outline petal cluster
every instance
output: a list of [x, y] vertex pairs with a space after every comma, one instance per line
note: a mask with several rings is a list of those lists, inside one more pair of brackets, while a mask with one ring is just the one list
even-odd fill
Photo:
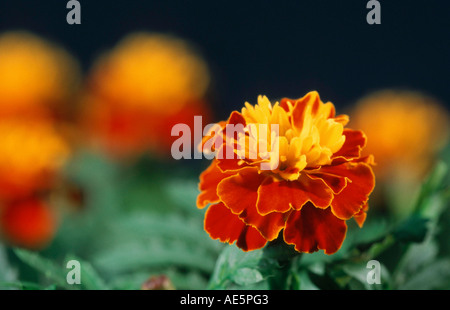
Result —
[[[368, 198], [374, 187], [375, 181], [371, 166], [373, 160], [371, 156], [361, 157], [361, 152], [366, 143], [366, 136], [361, 131], [344, 128], [348, 121], [347, 115], [335, 115], [335, 108], [331, 102], [323, 103], [317, 92], [310, 92], [302, 98], [294, 100], [285, 98], [273, 104], [266, 97], [260, 96], [257, 105], [246, 104], [240, 113], [235, 110], [226, 122], [219, 123], [220, 129], [204, 139], [203, 146], [213, 144], [212, 150], [217, 155], [211, 164], [200, 176], [200, 193], [197, 200], [197, 207], [203, 208], [210, 204], [205, 216], [205, 229], [212, 238], [231, 244], [235, 242], [244, 251], [254, 250], [277, 238], [281, 231], [285, 243], [294, 245], [297, 251], [310, 253], [322, 249], [327, 254], [335, 253], [341, 246], [347, 231], [346, 221], [354, 217], [359, 226], [363, 226], [368, 208]], [[239, 130], [231, 131], [228, 125], [241, 125]], [[231, 153], [236, 156], [224, 156]]]

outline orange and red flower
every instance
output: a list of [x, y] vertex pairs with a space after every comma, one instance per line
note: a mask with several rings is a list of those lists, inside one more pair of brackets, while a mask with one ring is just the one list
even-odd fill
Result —
[[432, 97], [417, 91], [399, 90], [381, 90], [367, 95], [356, 102], [354, 108], [350, 111], [353, 124], [364, 131], [370, 139], [363, 153], [375, 155], [377, 165], [373, 168], [376, 172], [378, 180], [383, 182], [394, 179], [408, 179], [415, 182], [420, 182], [436, 161], [437, 154], [444, 147], [448, 140], [450, 127], [449, 122], [449, 115], [445, 107]]
[[113, 157], [130, 158], [150, 150], [155, 153], [168, 154], [175, 138], [171, 136], [171, 128], [178, 123], [192, 124], [195, 114], [209, 117], [210, 112], [206, 99], [206, 92], [209, 85], [209, 72], [206, 64], [186, 41], [166, 35], [146, 33], [133, 33], [124, 38], [114, 49], [104, 55], [97, 61], [88, 78], [85, 98], [83, 103], [82, 124], [94, 143]]
[[34, 249], [38, 249], [47, 245], [54, 235], [57, 227], [57, 215], [52, 207], [42, 200], [41, 196], [45, 196], [54, 189], [58, 180], [63, 166], [67, 160], [70, 153], [69, 146], [56, 130], [51, 123], [41, 121], [27, 121], [12, 119], [3, 119], [0, 124], [0, 234], [8, 243]]
[[44, 247], [53, 237], [57, 228], [57, 212], [42, 198], [53, 192], [61, 176], [61, 171], [70, 154], [69, 139], [73, 137], [76, 131], [70, 122], [70, 113], [73, 109], [80, 78], [80, 71], [76, 60], [62, 48], [28, 32], [8, 32], [0, 35], [0, 234], [3, 239], [11, 244], [36, 249]]
[[[361, 152], [366, 143], [366, 135], [361, 131], [344, 128], [350, 119], [345, 115], [335, 115], [335, 108], [331, 102], [323, 103], [317, 92], [311, 92], [302, 98], [295, 100], [285, 98], [272, 105], [266, 97], [260, 96], [255, 107], [247, 103], [241, 112], [234, 111], [227, 121], [220, 123], [222, 129], [212, 137], [205, 137], [203, 145], [214, 140], [216, 157], [208, 168], [201, 174], [197, 207], [203, 208], [210, 204], [205, 216], [204, 225], [210, 236], [223, 242], [234, 243], [246, 252], [260, 248], [278, 237], [282, 230], [285, 243], [294, 245], [297, 251], [310, 253], [322, 249], [327, 254], [335, 253], [342, 245], [347, 229], [346, 220], [353, 218], [362, 228], [368, 208], [368, 198], [374, 187], [375, 179], [371, 166], [374, 159], [370, 156], [362, 157]], [[274, 135], [273, 131], [259, 132], [256, 125], [278, 125], [278, 134]], [[242, 125], [246, 129], [239, 132], [227, 132], [227, 125]], [[236, 156], [216, 156], [231, 148]], [[263, 163], [267, 164], [270, 169], [261, 169]]]

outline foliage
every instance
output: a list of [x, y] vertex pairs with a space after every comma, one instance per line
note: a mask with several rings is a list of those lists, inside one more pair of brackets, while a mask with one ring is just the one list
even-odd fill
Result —
[[[68, 168], [66, 176], [85, 193], [81, 209], [74, 203], [62, 200], [66, 213], [58, 235], [49, 248], [39, 252], [0, 245], [0, 289], [89, 289], [140, 289], [143, 283], [153, 275], [166, 275], [177, 289], [441, 289], [450, 289], [450, 260], [448, 243], [449, 211], [449, 175], [448, 163], [438, 163], [423, 184], [412, 211], [406, 218], [397, 219], [378, 211], [371, 211], [363, 228], [350, 224], [343, 246], [336, 254], [328, 256], [320, 252], [300, 255], [277, 239], [264, 249], [245, 253], [234, 246], [226, 246], [210, 238], [203, 230], [203, 211], [195, 208], [198, 174], [202, 167], [163, 162], [155, 159], [144, 159], [133, 165], [125, 167], [92, 153], [80, 153]], [[67, 261], [77, 259], [82, 266], [81, 285], [67, 284]], [[368, 269], [367, 262], [374, 259], [381, 263], [381, 284], [369, 284], [367, 280]]]

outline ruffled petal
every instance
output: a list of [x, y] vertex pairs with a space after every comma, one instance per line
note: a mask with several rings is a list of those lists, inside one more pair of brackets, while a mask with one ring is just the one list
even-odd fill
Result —
[[223, 134], [223, 129], [226, 124], [226, 122], [224, 121], [220, 121], [212, 126], [202, 139], [201, 143], [198, 146], [198, 151], [203, 152], [205, 151], [205, 146], [208, 142], [209, 147], [211, 151], [216, 151], [216, 147], [217, 147], [222, 145], [224, 141]]
[[286, 218], [286, 214], [278, 213], [274, 212], [267, 215], [260, 215], [256, 207], [258, 195], [258, 189], [266, 178], [262, 175], [258, 174], [255, 169], [246, 169], [237, 174], [222, 180], [218, 187], [218, 194], [221, 200], [233, 213], [238, 215], [245, 223], [254, 227], [268, 240], [272, 240], [276, 238], [281, 230], [284, 226]]
[[239, 170], [248, 166], [248, 164], [241, 158], [237, 154], [238, 147], [237, 144], [237, 138], [239, 134], [243, 134], [246, 123], [245, 119], [240, 112], [233, 111], [223, 129], [222, 133], [223, 135], [223, 143], [221, 147], [219, 147], [216, 157], [219, 161], [218, 166], [222, 171], [227, 172], [235, 171]]
[[325, 254], [333, 254], [340, 248], [345, 238], [347, 227], [345, 221], [339, 219], [331, 212], [330, 208], [324, 209], [319, 209], [310, 204], [306, 204], [300, 211], [293, 211], [287, 220], [284, 232], [284, 239], [286, 243], [295, 245], [295, 249], [300, 252], [312, 253], [320, 249], [324, 250]]
[[245, 251], [249, 251], [258, 249], [264, 247], [267, 241], [256, 229], [244, 223], [237, 215], [232, 213], [222, 202], [209, 207], [205, 215], [204, 227], [212, 239], [218, 239], [223, 242], [231, 244], [235, 242], [238, 247]]
[[341, 123], [344, 127], [345, 126], [348, 124], [349, 120], [349, 116], [345, 114], [340, 114], [342, 115], [338, 115], [333, 118], [335, 122]]
[[319, 168], [318, 172], [309, 173], [309, 176], [314, 179], [320, 179], [325, 182], [328, 187], [332, 190], [334, 194], [337, 194], [341, 192], [347, 185], [347, 178], [342, 176], [334, 175], [336, 174], [325, 173], [319, 172], [321, 171]]
[[366, 140], [367, 140], [366, 136], [363, 132], [358, 130], [344, 129], [343, 134], [346, 138], [344, 143], [342, 147], [332, 157], [334, 165], [342, 163], [357, 158], [361, 157], [361, 151], [366, 144]]
[[360, 228], [362, 228], [363, 225], [366, 219], [367, 215], [368, 207], [368, 203], [366, 203], [357, 214], [356, 213], [353, 217]]
[[362, 163], [346, 163], [336, 166], [322, 167], [323, 170], [348, 178], [348, 184], [340, 193], [335, 196], [331, 204], [332, 211], [334, 215], [341, 219], [346, 220], [357, 214], [366, 203], [370, 194], [375, 186], [375, 178], [371, 168], [368, 164]]
[[258, 195], [257, 208], [259, 213], [263, 215], [273, 212], [285, 212], [292, 208], [299, 210], [308, 202], [313, 203], [316, 207], [325, 208], [329, 206], [333, 198], [332, 190], [326, 184], [322, 179], [313, 179], [305, 173], [296, 181], [275, 181], [271, 179], [265, 180], [258, 189]]
[[306, 114], [316, 114], [320, 106], [320, 97], [316, 91], [312, 91], [307, 94], [303, 97], [295, 101], [294, 107], [292, 111], [292, 124], [300, 130], [303, 128]]
[[206, 170], [201, 173], [199, 187], [200, 193], [197, 198], [197, 208], [204, 208], [207, 204], [211, 203], [215, 203], [219, 201], [219, 198], [217, 194], [217, 187], [220, 182], [225, 178], [231, 175], [228, 173], [223, 173], [217, 166], [217, 162], [215, 159]]
[[239, 214], [247, 208], [255, 206], [257, 201], [257, 190], [266, 177], [258, 173], [257, 168], [248, 168], [236, 174], [222, 180], [217, 187], [217, 193], [223, 203], [235, 214]]
[[250, 166], [245, 159], [240, 159], [236, 153], [236, 147], [234, 146], [223, 144], [219, 149], [217, 153], [218, 167], [221, 171], [226, 172], [235, 172], [247, 167]]
[[285, 226], [285, 222], [291, 211], [286, 212], [284, 213], [274, 212], [264, 215], [259, 214], [255, 205], [251, 205], [238, 215], [245, 223], [250, 225], [257, 229], [263, 236], [263, 237], [269, 241], [271, 241], [277, 238], [280, 232]]

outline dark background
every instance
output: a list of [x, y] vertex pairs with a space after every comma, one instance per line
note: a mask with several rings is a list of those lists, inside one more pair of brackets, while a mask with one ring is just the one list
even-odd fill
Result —
[[435, 97], [448, 105], [450, 98], [449, 76], [450, 70], [450, 6], [448, 1], [440, 0], [429, 1], [381, 0], [381, 25], [368, 25], [366, 21], [367, 10], [365, 0], [325, 1], [320, 0], [300, 1], [170, 1], [116, 0], [112, 1], [80, 0], [82, 25], [67, 25], [67, 0], [0, 0], [0, 31], [20, 29], [28, 30], [61, 44], [79, 59], [86, 71], [101, 51], [113, 47], [125, 34], [141, 30], [162, 32], [176, 35], [192, 42], [210, 65], [213, 75], [213, 102], [219, 119], [225, 118], [231, 110], [240, 108], [246, 100], [255, 103], [258, 94], [264, 94], [271, 98], [303, 96], [308, 90], [317, 89], [324, 100], [333, 101], [339, 109], [372, 91], [385, 88], [402, 88], [420, 90]]

